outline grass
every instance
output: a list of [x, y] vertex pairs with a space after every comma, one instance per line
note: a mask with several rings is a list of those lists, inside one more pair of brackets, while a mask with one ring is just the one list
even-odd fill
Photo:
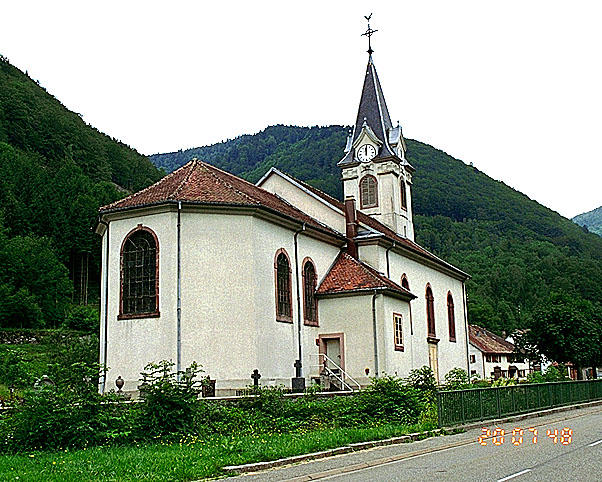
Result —
[[222, 475], [224, 466], [271, 460], [334, 448], [357, 442], [384, 439], [409, 433], [434, 429], [432, 425], [423, 424], [411, 426], [385, 425], [377, 427], [317, 430], [304, 433], [286, 434], [266, 434], [239, 436], [212, 436], [202, 439], [189, 436], [176, 443], [161, 443], [124, 447], [98, 447], [80, 450], [53, 452], [33, 452], [25, 454], [0, 456], [0, 480], [39, 481], [117, 481], [139, 480], [162, 481], [185, 481]]

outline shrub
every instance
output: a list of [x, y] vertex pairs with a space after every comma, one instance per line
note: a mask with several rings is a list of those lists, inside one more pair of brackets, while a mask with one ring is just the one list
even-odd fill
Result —
[[445, 383], [444, 385], [446, 390], [459, 390], [469, 388], [470, 385], [467, 372], [461, 368], [454, 368], [448, 372], [445, 376]]
[[172, 434], [189, 432], [190, 428], [194, 426], [196, 407], [195, 403], [201, 391], [201, 381], [196, 379], [203, 371], [196, 363], [192, 363], [190, 367], [178, 373], [174, 371], [174, 362], [163, 360], [157, 364], [149, 362], [141, 374], [141, 383], [139, 387], [141, 402], [137, 407], [136, 414], [136, 425], [138, 435], [142, 438], [168, 436]]
[[68, 329], [90, 333], [99, 333], [100, 327], [100, 315], [97, 307], [89, 305], [88, 306], [82, 305], [74, 305], [66, 315], [63, 327]]

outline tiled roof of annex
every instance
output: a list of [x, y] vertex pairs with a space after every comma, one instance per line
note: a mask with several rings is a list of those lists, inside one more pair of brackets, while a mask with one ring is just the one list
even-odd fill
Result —
[[177, 202], [193, 204], [244, 206], [262, 208], [341, 238], [341, 234], [298, 209], [283, 199], [261, 188], [238, 177], [197, 159], [193, 159], [183, 166], [169, 174], [154, 184], [125, 198], [100, 208], [100, 214], [141, 207]]
[[514, 351], [514, 345], [501, 337], [487, 330], [476, 325], [469, 325], [469, 339], [470, 343], [484, 353], [498, 354], [513, 353]]
[[370, 292], [375, 290], [380, 291], [384, 290], [396, 293], [409, 299], [417, 298], [412, 293], [389, 279], [365, 263], [354, 258], [346, 252], [341, 252], [337, 257], [322, 281], [316, 292], [317, 295], [327, 295], [357, 292]]

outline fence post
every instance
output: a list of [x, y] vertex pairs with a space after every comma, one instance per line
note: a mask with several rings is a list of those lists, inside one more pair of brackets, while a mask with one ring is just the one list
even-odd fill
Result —
[[500, 392], [501, 388], [497, 387], [499, 388], [495, 388], [496, 392], [497, 408], [497, 418], [500, 418], [501, 416], [501, 409]]
[[482, 396], [483, 394], [483, 389], [479, 389], [479, 396], [480, 414], [480, 420], [483, 420], [484, 416], [484, 412]]
[[549, 382], [547, 385], [549, 401], [549, 407], [551, 407], [553, 406], [552, 393], [551, 389], [551, 385]]
[[514, 387], [509, 387], [511, 391], [512, 410], [512, 413], [515, 413], [516, 411], [515, 398], [515, 392]]
[[437, 391], [437, 395], [438, 415], [438, 427], [442, 429], [443, 424], [442, 423], [442, 396], [441, 392]]
[[462, 390], [460, 399], [462, 408], [462, 418], [463, 422], [466, 422], [465, 407], [465, 399], [464, 394], [465, 396], [465, 391], [463, 391]]

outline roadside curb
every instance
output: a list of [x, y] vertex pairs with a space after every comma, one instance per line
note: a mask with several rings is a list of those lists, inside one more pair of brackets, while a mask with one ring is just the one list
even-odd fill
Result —
[[534, 417], [541, 417], [561, 412], [581, 409], [595, 406], [602, 405], [602, 400], [597, 400], [595, 401], [558, 407], [532, 412], [509, 416], [497, 419], [484, 420], [478, 421], [463, 425], [442, 427], [445, 430], [470, 430], [470, 429], [482, 427], [487, 424], [498, 424], [523, 420]]
[[486, 420], [458, 426], [449, 426], [424, 432], [414, 433], [387, 439], [355, 443], [349, 444], [345, 446], [318, 452], [293, 456], [275, 460], [223, 467], [223, 471], [229, 475], [241, 473], [255, 472], [311, 460], [315, 460], [376, 447], [406, 443], [431, 437], [481, 427], [485, 424], [498, 424], [523, 420], [534, 417], [541, 417], [561, 412], [587, 408], [602, 405], [602, 400], [565, 406], [505, 417], [498, 419]]
[[289, 457], [270, 461], [223, 467], [223, 471], [227, 474], [254, 472], [310, 460], [315, 460], [332, 456], [349, 453], [375, 447], [407, 443], [425, 438], [441, 435], [446, 433], [446, 429], [435, 429], [430, 431], [414, 433], [387, 439], [355, 443], [345, 446], [323, 451]]

